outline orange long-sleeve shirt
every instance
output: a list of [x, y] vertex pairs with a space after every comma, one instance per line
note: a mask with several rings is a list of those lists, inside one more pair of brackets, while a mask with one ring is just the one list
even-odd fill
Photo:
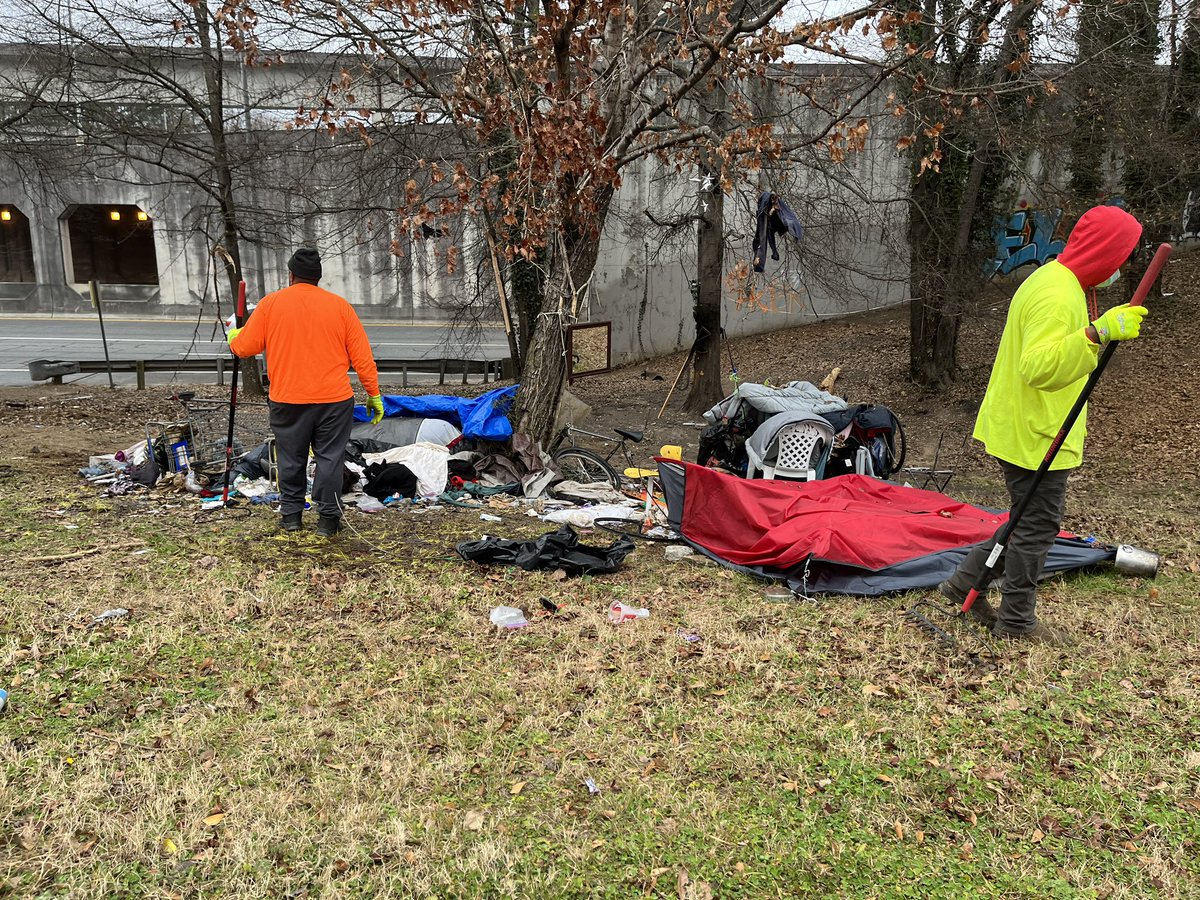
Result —
[[350, 399], [354, 394], [347, 371], [352, 365], [368, 395], [379, 395], [377, 370], [365, 330], [350, 304], [343, 298], [315, 285], [298, 283], [265, 296], [229, 346], [238, 357], [252, 357], [266, 349], [271, 399], [277, 402], [297, 404], [333, 403]]

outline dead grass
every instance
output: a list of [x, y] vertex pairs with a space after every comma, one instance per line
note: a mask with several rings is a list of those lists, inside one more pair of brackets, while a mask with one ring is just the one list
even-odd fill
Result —
[[[765, 604], [759, 584], [716, 568], [664, 562], [661, 547], [641, 546], [616, 576], [560, 582], [543, 575], [478, 569], [447, 557], [453, 541], [479, 532], [476, 514], [467, 511], [363, 517], [334, 553], [314, 537], [277, 537], [268, 512], [194, 526], [189, 516], [122, 499], [112, 508], [80, 488], [47, 491], [23, 477], [10, 494], [0, 667], [12, 698], [0, 721], [0, 875], [12, 896], [681, 896], [716, 896], [1191, 896], [1200, 884], [1195, 843], [1200, 836], [1196, 577], [1172, 572], [1153, 586], [1100, 573], [1055, 582], [1045, 593], [1045, 615], [1081, 635], [1079, 648], [1013, 654], [995, 674], [984, 675], [936, 654], [926, 637], [901, 622], [902, 600]], [[543, 595], [565, 604], [564, 613], [507, 636], [490, 629], [487, 610], [516, 600], [536, 611]], [[117, 541], [143, 541], [150, 553], [108, 553], [49, 566], [22, 559]], [[614, 598], [650, 606], [651, 619], [616, 628], [602, 614]], [[128, 619], [90, 629], [92, 615], [117, 604], [131, 610]], [[506, 514], [505, 533], [533, 535], [541, 525]]]
[[[1196, 258], [1174, 267], [1179, 296], [1154, 307], [1146, 339], [1121, 352], [1093, 405], [1087, 463], [1069, 487], [1068, 527], [1162, 551], [1168, 564], [1155, 584], [1101, 572], [1052, 581], [1042, 592], [1043, 617], [1078, 634], [1078, 647], [1009, 653], [997, 672], [982, 674], [946, 657], [899, 616], [911, 598], [765, 603], [760, 584], [719, 569], [664, 561], [661, 546], [641, 546], [612, 577], [572, 580], [472, 567], [450, 555], [454, 542], [481, 533], [476, 512], [356, 514], [355, 531], [330, 544], [309, 535], [280, 537], [267, 510], [211, 518], [184, 497], [99, 499], [70, 476], [87, 452], [132, 444], [141, 421], [174, 416], [171, 400], [154, 392], [78, 400], [79, 388], [0, 391], [0, 566], [0, 685], [11, 693], [0, 719], [0, 897], [772, 897], [1194, 897], [1200, 895], [1200, 542], [1196, 539], [1195, 382], [1186, 369], [1200, 335], [1189, 309]], [[911, 435], [911, 462], [930, 463], [937, 438], [969, 431], [1003, 314], [1002, 307], [963, 328], [963, 379], [940, 396], [904, 385], [904, 330], [892, 312], [735, 342], [744, 379], [820, 378], [838, 364], [851, 401], [880, 401], [898, 410]], [[692, 457], [698, 432], [680, 409], [654, 419], [682, 357], [576, 383], [602, 425], [650, 426], [646, 447], [681, 442]], [[1003, 502], [993, 465], [971, 446], [950, 446], [956, 497], [993, 505]], [[535, 616], [530, 629], [499, 635], [486, 620], [492, 606], [516, 602]], [[613, 628], [603, 614], [614, 598], [650, 607], [650, 619]], [[506, 512], [502, 534], [533, 536], [542, 525]], [[94, 614], [120, 605], [129, 618], [90, 628]], [[56, 562], [31, 559], [96, 548], [100, 553]], [[565, 604], [559, 616], [540, 615], [540, 596]]]

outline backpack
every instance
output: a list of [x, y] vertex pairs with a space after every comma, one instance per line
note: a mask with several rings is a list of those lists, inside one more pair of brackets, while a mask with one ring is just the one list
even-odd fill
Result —
[[861, 405], [823, 414], [824, 418], [829, 421], [835, 432], [835, 447], [826, 466], [825, 477], [854, 473], [859, 447], [865, 447], [869, 455], [873, 474], [881, 478], [887, 478], [901, 470], [905, 456], [905, 443], [902, 425], [893, 412], [886, 407], [869, 404]]

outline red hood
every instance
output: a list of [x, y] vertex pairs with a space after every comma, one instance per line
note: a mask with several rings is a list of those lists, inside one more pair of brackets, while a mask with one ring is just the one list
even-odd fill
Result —
[[1077, 222], [1070, 235], [1063, 252], [1056, 259], [1075, 275], [1084, 289], [1089, 289], [1104, 281], [1123, 265], [1137, 245], [1143, 227], [1132, 215], [1115, 206], [1098, 206], [1088, 210]]

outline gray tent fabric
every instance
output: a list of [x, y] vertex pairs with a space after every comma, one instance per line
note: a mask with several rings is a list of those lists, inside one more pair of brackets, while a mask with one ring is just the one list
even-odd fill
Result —
[[833, 432], [830, 423], [821, 416], [801, 410], [777, 413], [761, 424], [746, 442], [745, 447], [750, 464], [750, 470], [763, 468], [763, 463], [768, 457], [768, 453], [778, 433], [783, 427], [800, 422], [809, 422], [820, 428], [825, 436], [826, 447], [832, 442]]
[[351, 430], [351, 438], [369, 439], [394, 446], [407, 446], [416, 442], [419, 429], [424, 418], [388, 417], [373, 426], [370, 422], [355, 422]]
[[702, 415], [712, 425], [726, 418], [732, 418], [742, 403], [746, 403], [761, 413], [771, 416], [784, 412], [804, 412], [816, 415], [849, 408], [847, 402], [843, 399], [827, 392], [807, 381], [793, 381], [782, 387], [775, 387], [754, 383], [741, 383], [735, 391]]
[[461, 434], [458, 428], [444, 420], [421, 417], [390, 417], [373, 426], [370, 422], [356, 422], [352, 427], [351, 438], [371, 440], [398, 447], [425, 441], [446, 445]]

